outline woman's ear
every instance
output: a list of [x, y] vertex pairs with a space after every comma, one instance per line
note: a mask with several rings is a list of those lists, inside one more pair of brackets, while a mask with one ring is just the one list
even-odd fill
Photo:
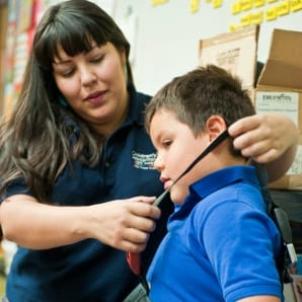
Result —
[[206, 132], [207, 132], [210, 139], [210, 141], [212, 141], [218, 137], [227, 127], [225, 120], [220, 116], [218, 115], [211, 115], [206, 122], [205, 126]]

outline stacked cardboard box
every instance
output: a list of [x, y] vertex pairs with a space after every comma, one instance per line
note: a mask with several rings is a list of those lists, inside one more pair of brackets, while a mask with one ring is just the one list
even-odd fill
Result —
[[295, 161], [285, 176], [271, 185], [274, 188], [283, 189], [285, 188], [302, 190], [302, 97], [302, 62], [301, 58], [302, 50], [302, 32], [275, 29], [273, 33], [270, 51], [268, 59], [261, 73], [257, 84], [255, 98], [255, 106], [257, 112], [279, 112], [287, 116], [294, 121], [299, 128], [299, 144]]
[[299, 128], [300, 132], [299, 144], [297, 154], [293, 164], [285, 176], [270, 185], [272, 188], [281, 189], [302, 190], [302, 79], [302, 62], [301, 58], [302, 50], [302, 32], [275, 29], [272, 34], [270, 51], [269, 56], [257, 81], [256, 82], [257, 64], [257, 53], [259, 26], [253, 26], [236, 32], [223, 34], [207, 39], [200, 41], [199, 52], [199, 59], [200, 65], [215, 64], [226, 69], [241, 78], [244, 88], [249, 90], [257, 112], [259, 113], [270, 112], [278, 112], [284, 114], [294, 121]]
[[236, 32], [230, 33], [224, 33], [211, 38], [200, 40], [199, 47], [199, 64], [202, 66], [209, 64], [214, 64], [223, 68], [240, 77], [243, 87], [247, 89], [253, 89], [255, 84], [256, 66], [257, 46], [259, 27], [257, 26], [253, 26]]

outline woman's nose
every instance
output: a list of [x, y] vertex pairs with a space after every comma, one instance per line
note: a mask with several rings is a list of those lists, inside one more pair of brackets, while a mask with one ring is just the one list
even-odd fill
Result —
[[80, 71], [81, 79], [81, 81], [83, 85], [88, 86], [96, 82], [97, 78], [96, 74], [90, 69], [86, 67], [82, 67]]

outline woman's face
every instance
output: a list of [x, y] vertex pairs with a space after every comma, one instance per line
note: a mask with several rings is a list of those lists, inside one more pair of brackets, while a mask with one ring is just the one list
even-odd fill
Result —
[[53, 75], [58, 88], [74, 111], [85, 120], [100, 134], [110, 134], [121, 124], [127, 111], [127, 99], [128, 99], [125, 69], [126, 63], [126, 59], [124, 51], [119, 51], [109, 42], [101, 46], [94, 44], [92, 50], [86, 53], [82, 53], [72, 57], [67, 55], [62, 48], [59, 47], [59, 56], [55, 58], [53, 65]]

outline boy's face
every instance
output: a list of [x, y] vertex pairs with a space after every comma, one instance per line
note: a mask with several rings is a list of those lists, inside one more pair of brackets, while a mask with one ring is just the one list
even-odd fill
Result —
[[[182, 123], [178, 120], [173, 112], [165, 109], [161, 109], [154, 114], [150, 124], [150, 135], [153, 143], [158, 152], [157, 158], [154, 164], [155, 168], [161, 173], [160, 178], [164, 185], [165, 189], [171, 186], [173, 182], [191, 163], [209, 143], [209, 139], [207, 133], [201, 133], [199, 136], [195, 137], [190, 129], [186, 124]], [[181, 204], [184, 200], [188, 193], [188, 186], [193, 183], [206, 174], [210, 164], [208, 158], [205, 158], [202, 162], [202, 164], [198, 164], [172, 188], [170, 193], [172, 201], [177, 204]]]

